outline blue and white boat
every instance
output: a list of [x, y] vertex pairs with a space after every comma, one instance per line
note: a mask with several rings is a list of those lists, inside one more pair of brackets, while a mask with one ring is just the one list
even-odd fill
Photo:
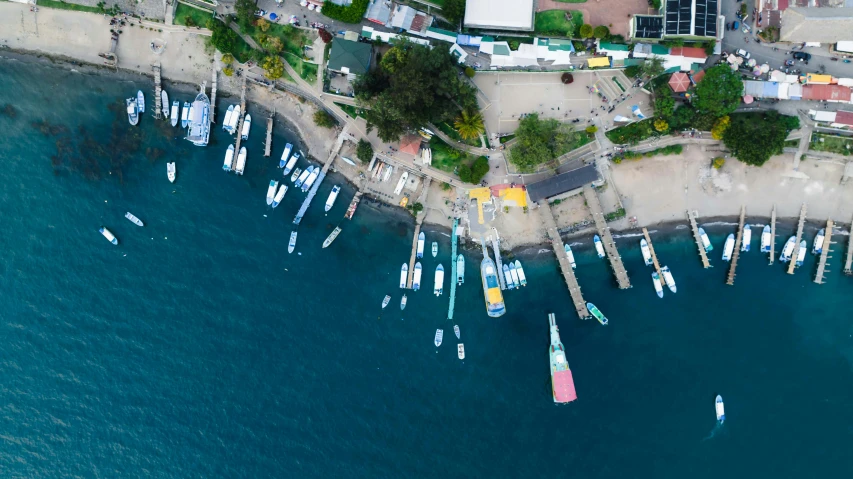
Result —
[[137, 94], [137, 103], [138, 109], [140, 113], [144, 113], [145, 111], [145, 98], [143, 93], [140, 89]]
[[595, 234], [594, 238], [594, 242], [595, 248], [599, 258], [603, 258], [605, 257], [605, 253], [603, 247], [603, 245], [599, 236]]
[[421, 279], [422, 271], [422, 266], [420, 262], [415, 263], [413, 278], [413, 283], [412, 287], [413, 291], [418, 291], [420, 288]]
[[242, 129], [241, 136], [242, 140], [247, 140], [249, 135], [251, 124], [251, 116], [250, 114], [246, 114], [242, 125]]
[[731, 256], [733, 252], [735, 243], [735, 239], [734, 234], [729, 234], [725, 242], [722, 257], [722, 261], [731, 261]]
[[305, 182], [312, 172], [315, 167], [312, 165], [303, 171], [294, 184], [294, 188], [300, 188]]
[[698, 230], [700, 236], [704, 247], [706, 252], [709, 252], [713, 250], [713, 247], [708, 237], [703, 228], [699, 227]]
[[665, 283], [672, 293], [677, 293], [677, 288], [676, 283], [670, 270], [667, 265], [662, 268], [662, 275], [663, 273]]
[[418, 236], [417, 248], [417, 252], [416, 255], [418, 259], [423, 258], [424, 251], [425, 245], [425, 236], [424, 232], [420, 232]]
[[741, 250], [743, 252], [750, 252], [751, 234], [751, 228], [749, 225], [745, 225], [743, 229], [742, 241]]
[[570, 263], [572, 268], [576, 270], [576, 263], [573, 254], [573, 252], [569, 244], [564, 244], [564, 250], [568, 260]]
[[650, 251], [649, 245], [645, 239], [640, 240], [641, 251], [645, 264], [645, 265], [649, 266], [653, 264], [653, 262]]
[[307, 192], [311, 187], [314, 183], [318, 177], [321, 170], [320, 166], [316, 166], [308, 177], [303, 184], [301, 188], [303, 192]]
[[223, 166], [223, 170], [227, 172], [231, 172], [234, 158], [235, 147], [232, 143], [228, 148], [226, 152]]
[[725, 419], [724, 403], [722, 397], [719, 395], [717, 395], [715, 401], [715, 411], [717, 420], [721, 424], [723, 424]]
[[324, 208], [327, 213], [333, 206], [336, 200], [341, 189], [340, 185], [334, 185], [326, 202]]
[[813, 244], [813, 248], [812, 252], [816, 255], [820, 255], [823, 250], [823, 245], [825, 238], [825, 229], [820, 229], [818, 232]]
[[406, 289], [407, 282], [408, 276], [408, 265], [404, 263], [403, 263], [401, 268], [399, 285], [401, 289]]
[[100, 233], [114, 245], [118, 245], [118, 241], [116, 237], [106, 228], [102, 226], [99, 230]]
[[503, 264], [502, 269], [504, 276], [507, 289], [513, 289], [515, 286], [511, 272], [507, 264]]
[[272, 207], [275, 208], [280, 204], [288, 189], [288, 186], [282, 183], [279, 187], [278, 191], [275, 196], [272, 203]]
[[509, 266], [510, 274], [512, 278], [515, 289], [517, 289], [521, 286], [521, 282], [517, 271], [514, 263], [510, 261]]
[[268, 187], [268, 191], [266, 195], [266, 201], [267, 205], [271, 205], [275, 196], [278, 185], [278, 181], [274, 180], [271, 180]]
[[[292, 149], [292, 145], [291, 143], [287, 143], [285, 148], [282, 154], [280, 159], [279, 168], [284, 168], [290, 155]], [[288, 174], [284, 171], [284, 175]]]
[[290, 236], [290, 238], [288, 246], [288, 253], [292, 253], [295, 249], [295, 247], [297, 239], [297, 231], [293, 231]]
[[222, 129], [226, 131], [229, 129], [232, 116], [234, 112], [234, 105], [230, 105], [226, 111], [222, 124]]
[[436, 268], [435, 275], [434, 294], [439, 297], [443, 292], [444, 269], [442, 265], [440, 263]]
[[765, 225], [762, 231], [761, 238], [761, 253], [769, 253], [771, 248], [771, 240], [772, 242], [771, 233], [771, 229], [769, 225]]
[[779, 259], [780, 262], [786, 263], [790, 261], [793, 254], [796, 243], [796, 236], [791, 236], [786, 242], [782, 249]]
[[300, 156], [299, 152], [295, 152], [290, 158], [284, 168], [283, 173], [285, 177], [293, 170]]
[[799, 267], [802, 265], [806, 255], [807, 247], [807, 243], [805, 240], [801, 240], [799, 249], [797, 253], [796, 266]]
[[652, 272], [652, 276], [655, 290], [657, 295], [659, 298], [663, 298], [664, 295], [660, 276], [657, 272]]
[[189, 123], [189, 113], [191, 106], [189, 102], [184, 102], [183, 107], [181, 113], [181, 128], [186, 129]]
[[519, 260], [515, 260], [515, 269], [518, 275], [520, 282], [521, 286], [526, 286], [527, 284], [526, 276]]
[[171, 126], [175, 127], [180, 119], [179, 117], [180, 111], [180, 101], [174, 100], [171, 105], [170, 120]]

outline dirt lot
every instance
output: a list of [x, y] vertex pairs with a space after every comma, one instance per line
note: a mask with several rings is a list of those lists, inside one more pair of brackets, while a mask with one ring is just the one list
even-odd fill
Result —
[[612, 34], [622, 35], [627, 38], [630, 28], [631, 14], [651, 14], [655, 11], [649, 7], [647, 0], [591, 0], [584, 3], [566, 3], [553, 0], [538, 0], [537, 11], [554, 10], [580, 10], [583, 14], [584, 23], [590, 24], [594, 27], [601, 25], [608, 26]]

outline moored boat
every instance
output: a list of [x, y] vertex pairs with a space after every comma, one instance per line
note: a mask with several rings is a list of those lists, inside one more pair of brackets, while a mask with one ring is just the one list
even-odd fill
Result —
[[294, 184], [294, 187], [299, 188], [302, 186], [313, 171], [314, 167], [315, 166], [311, 165], [302, 172], [299, 176]]
[[423, 257], [425, 242], [425, 234], [421, 231], [418, 236], [417, 248], [417, 252], [416, 255], [419, 259]]
[[665, 283], [672, 293], [677, 293], [677, 288], [676, 283], [670, 270], [667, 265], [662, 268], [662, 275], [663, 273]]
[[741, 250], [743, 252], [750, 252], [751, 234], [751, 228], [749, 225], [745, 225], [743, 229], [742, 241]]
[[382, 182], [387, 182], [390, 178], [393, 172], [394, 168], [393, 166], [389, 165], [385, 172], [384, 171]]
[[223, 170], [227, 172], [231, 172], [233, 161], [235, 148], [233, 144], [229, 145], [225, 155], [223, 166]]
[[189, 123], [189, 113], [191, 106], [189, 102], [184, 102], [183, 107], [181, 113], [181, 128], [187, 128]]
[[333, 206], [336, 200], [341, 189], [340, 185], [334, 185], [325, 204], [325, 211], [328, 212]]
[[288, 247], [288, 253], [292, 253], [295, 249], [295, 247], [297, 239], [297, 231], [293, 231], [290, 236]]
[[462, 343], [458, 343], [457, 348], [458, 359], [463, 360], [465, 359], [465, 355], [464, 344]]
[[[297, 167], [291, 176], [291, 182], [294, 184], [303, 171], [302, 169]], [[294, 187], [298, 187], [295, 184]]]
[[222, 124], [222, 129], [226, 131], [228, 131], [230, 127], [231, 119], [233, 115], [234, 111], [234, 105], [230, 105], [227, 109]]
[[513, 262], [509, 262], [509, 268], [515, 289], [517, 289], [521, 286], [520, 284], [520, 280], [517, 273], [515, 265]]
[[723, 425], [725, 418], [724, 403], [722, 397], [719, 395], [717, 395], [715, 401], [715, 411], [717, 420]]
[[597, 307], [592, 303], [586, 303], [587, 308], [592, 316], [596, 319], [603, 325], [607, 325], [609, 321]]
[[280, 204], [288, 189], [288, 186], [284, 184], [281, 184], [272, 202], [272, 207], [275, 208]]
[[414, 268], [413, 283], [412, 287], [413, 291], [417, 291], [420, 289], [420, 285], [422, 272], [422, 266], [420, 262], [417, 262]]
[[175, 127], [180, 119], [180, 101], [174, 100], [171, 105], [170, 120], [171, 126]]
[[[285, 167], [290, 155], [292, 149], [292, 145], [291, 143], [287, 143], [283, 152], [281, 156], [279, 164], [279, 168], [283, 168]], [[289, 172], [285, 172], [283, 174], [285, 175]]]
[[235, 167], [235, 173], [239, 175], [243, 175], [245, 167], [247, 155], [247, 151], [245, 146], [241, 146], [237, 159]]
[[404, 171], [399, 180], [396, 186], [394, 191], [394, 195], [400, 195], [407, 180], [409, 175], [408, 172]]
[[235, 134], [240, 119], [241, 113], [241, 105], [235, 105], [234, 109], [227, 125], [226, 131], [230, 134]]
[[405, 289], [407, 284], [408, 272], [408, 265], [404, 263], [402, 265], [400, 276], [400, 287], [401, 289]]
[[791, 236], [786, 242], [782, 249], [779, 260], [781, 262], [789, 262], [794, 251], [794, 248], [796, 244], [796, 236]]
[[171, 163], [167, 163], [167, 177], [170, 182], [170, 183], [174, 183], [176, 179], [176, 166], [175, 162], [169, 162]]
[[162, 112], [165, 118], [169, 120], [169, 107], [170, 105], [168, 95], [166, 90], [161, 90], [161, 104]]
[[436, 332], [434, 339], [434, 343], [437, 348], [441, 345], [443, 338], [443, 330], [441, 329], [437, 329]]
[[734, 234], [729, 234], [725, 242], [722, 257], [722, 261], [731, 261], [731, 256], [733, 252], [735, 244], [735, 239]]
[[99, 232], [109, 241], [114, 245], [115, 245], [119, 244], [117, 239], [108, 229], [104, 227], [100, 227]]
[[[296, 151], [290, 158], [285, 166], [283, 170], [283, 175], [286, 176], [292, 171], [301, 155]], [[292, 176], [291, 181], [296, 180]], [[295, 176], [298, 177], [298, 174]]]
[[138, 109], [140, 113], [144, 113], [145, 111], [145, 98], [143, 93], [140, 89], [137, 94], [137, 103]]
[[645, 239], [641, 239], [640, 242], [641, 251], [645, 264], [645, 265], [649, 266], [653, 264], [653, 262], [649, 246]]
[[597, 254], [599, 258], [604, 258], [605, 256], [603, 245], [599, 236], [598, 235], [594, 235], [594, 243]]
[[406, 294], [404, 294], [401, 299], [400, 308], [402, 310], [404, 310], [407, 304], [407, 298]]
[[138, 106], [136, 100], [132, 98], [128, 98], [126, 101], [126, 109], [129, 123], [134, 126], [138, 124], [139, 118], [139, 113]]
[[564, 244], [564, 250], [566, 254], [567, 258], [573, 269], [576, 269], [576, 263], [573, 254], [573, 252], [569, 244]]
[[769, 225], [765, 225], [762, 231], [761, 238], [761, 252], [765, 253], [770, 252], [771, 240], [771, 229]]
[[823, 245], [825, 238], [825, 229], [820, 229], [817, 234], [813, 243], [813, 247], [812, 252], [817, 255], [821, 254], [823, 250]]
[[268, 191], [266, 195], [266, 201], [267, 205], [271, 205], [276, 194], [276, 190], [278, 186], [278, 181], [274, 180], [271, 180], [268, 187]]
[[454, 325], [453, 330], [454, 328], [454, 332], [457, 338], [457, 339], [461, 339], [461, 335], [459, 326], [458, 325]]
[[567, 361], [564, 347], [561, 341], [558, 328], [556, 324], [554, 313], [549, 313], [550, 339], [549, 355], [550, 357], [550, 371], [552, 383], [552, 395], [555, 404], [565, 404], [577, 399], [572, 373], [570, 369]]
[[320, 166], [316, 166], [308, 177], [305, 181], [301, 188], [303, 192], [307, 192], [311, 187], [314, 183], [318, 177], [321, 170]]
[[383, 310], [390, 302], [391, 297], [390, 295], [386, 295], [383, 299], [382, 303], [381, 305]]
[[526, 276], [522, 267], [520, 260], [516, 260], [514, 266], [515, 264], [515, 269], [518, 275], [518, 276], [521, 286], [526, 286], [527, 284]]
[[353, 215], [357, 208], [357, 206], [360, 201], [360, 195], [356, 194], [353, 198], [346, 212], [344, 217], [347, 219], [352, 219]]
[[465, 260], [462, 254], [458, 254], [456, 261], [457, 285], [462, 285], [464, 282]]
[[331, 244], [337, 237], [340, 233], [342, 231], [340, 227], [336, 227], [330, 234], [326, 239], [323, 244], [323, 248], [326, 248], [331, 245]]
[[505, 304], [503, 299], [498, 276], [499, 272], [497, 270], [494, 262], [488, 255], [484, 248], [484, 259], [482, 260], [480, 269], [487, 312], [488, 316], [493, 317], [499, 317], [506, 313], [506, 309]]
[[502, 266], [502, 270], [504, 277], [507, 289], [512, 289], [515, 287], [511, 273], [509, 268], [507, 264], [503, 264]]
[[137, 217], [128, 211], [125, 215], [125, 219], [126, 218], [135, 224], [140, 227], [144, 226], [143, 222]]
[[662, 288], [660, 276], [657, 272], [652, 272], [652, 276], [655, 290], [657, 295], [659, 298], [663, 298], [664, 293]]
[[188, 128], [187, 139], [197, 146], [207, 146], [209, 138], [211, 121], [210, 116], [210, 100], [202, 90], [194, 100], [190, 110]]
[[713, 250], [713, 247], [708, 237], [703, 228], [698, 228], [699, 235], [700, 233], [701, 240], [706, 252], [709, 252]]
[[356, 163], [352, 160], [346, 157], [340, 156], [341, 159], [346, 163], [352, 166], [356, 166]]
[[438, 243], [436, 242], [432, 242], [432, 246], [431, 250], [432, 254], [433, 257], [437, 257], [438, 251]]
[[807, 249], [807, 243], [805, 240], [801, 240], [799, 249], [797, 253], [796, 266], [799, 267], [803, 264], [805, 257]]
[[434, 293], [436, 296], [440, 296], [443, 292], [444, 268], [440, 263], [436, 268], [435, 274], [435, 278]]
[[247, 140], [250, 132], [251, 124], [251, 115], [247, 114], [244, 119], [242, 126], [241, 137], [243, 140]]

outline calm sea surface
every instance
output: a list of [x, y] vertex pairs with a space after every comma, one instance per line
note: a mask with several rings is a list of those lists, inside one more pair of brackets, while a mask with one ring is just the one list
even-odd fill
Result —
[[[263, 122], [259, 120], [248, 143], [249, 161], [243, 178], [222, 172], [221, 163], [230, 138], [217, 127], [207, 148], [193, 147], [178, 130], [146, 113], [137, 128], [127, 125], [123, 100], [142, 88], [152, 109], [151, 78], [82, 74], [60, 67], [0, 58], [0, 109], [0, 247], [0, 419], [0, 475], [7, 477], [319, 478], [340, 477], [567, 477], [591, 478], [850, 477], [853, 472], [853, 326], [853, 280], [840, 273], [846, 235], [836, 244], [826, 285], [814, 285], [815, 256], [791, 277], [759, 253], [756, 233], [752, 251], [741, 258], [735, 287], [725, 286], [726, 269], [719, 256], [731, 225], [711, 225], [713, 269], [703, 271], [687, 229], [655, 233], [655, 248], [676, 277], [679, 292], [657, 299], [635, 237], [622, 238], [620, 248], [635, 287], [618, 291], [607, 264], [593, 254], [589, 237], [574, 246], [583, 293], [611, 319], [608, 327], [577, 318], [551, 252], [519, 251], [530, 283], [525, 289], [505, 293], [509, 313], [498, 320], [486, 317], [477, 269], [480, 248], [467, 246], [468, 276], [457, 294], [456, 314], [468, 358], [459, 362], [447, 313], [448, 295], [431, 296], [433, 270], [440, 261], [450, 270], [450, 239], [442, 229], [426, 233], [440, 244], [439, 258], [424, 258], [424, 289], [410, 294], [406, 311], [399, 312], [398, 268], [408, 259], [414, 222], [403, 213], [362, 203], [353, 221], [341, 220], [354, 190], [347, 185], [328, 216], [321, 206], [332, 186], [344, 180], [332, 173], [299, 228], [297, 255], [285, 250], [302, 193], [289, 190], [282, 206], [271, 211], [263, 199], [285, 142], [295, 139], [278, 121], [273, 158], [262, 158]], [[550, 397], [547, 314], [555, 311], [580, 397], [571, 405], [555, 408]], [[714, 395], [725, 397], [727, 421], [715, 427]], [[330, 249], [321, 249], [322, 239], [339, 223], [344, 231]], [[97, 233], [102, 224], [115, 232], [121, 243], [113, 247]], [[169, 89], [172, 99], [192, 100], [191, 87]], [[177, 161], [178, 182], [168, 183], [165, 162]], [[437, 327], [445, 330], [445, 343], [436, 351], [432, 338]], [[147, 223], [141, 229], [122, 217], [129, 210]], [[779, 244], [794, 231], [792, 225], [780, 225]], [[379, 302], [392, 293], [392, 304], [383, 312]]]

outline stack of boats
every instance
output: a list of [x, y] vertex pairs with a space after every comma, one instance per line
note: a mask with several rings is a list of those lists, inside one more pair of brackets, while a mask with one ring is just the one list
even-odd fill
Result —
[[222, 128], [227, 132], [232, 135], [236, 132], [241, 113], [241, 109], [240, 105], [230, 105], [226, 111], [225, 117], [222, 124]]
[[378, 181], [387, 182], [390, 178], [393, 172], [393, 166], [384, 162], [380, 161], [376, 161], [372, 168], [367, 171], [368, 175], [369, 173], [371, 179], [375, 179]]
[[[664, 294], [662, 284], [664, 282], [672, 293], [677, 293], [677, 287], [671, 272], [667, 265], [661, 268], [662, 277], [657, 271], [652, 272], [651, 275], [653, 279], [653, 285], [656, 293], [659, 298], [663, 298]], [[648, 243], [645, 239], [641, 239], [640, 244], [641, 252], [646, 266], [652, 266], [654, 263], [651, 253], [651, 249]], [[705, 234], [703, 230], [701, 234]]]
[[[103, 226], [99, 228], [99, 232], [111, 243], [114, 245], [118, 245], [118, 240], [112, 232], [107, 228]], [[130, 212], [126, 212], [125, 217], [127, 219], [136, 225], [142, 227], [144, 226], [144, 223], [136, 216]]]
[[527, 284], [526, 276], [519, 260], [513, 262], [511, 261], [507, 264], [502, 264], [502, 270], [506, 284], [508, 289], [517, 289], [521, 286], [526, 286]]
[[271, 205], [275, 209], [281, 202], [284, 196], [288, 189], [288, 186], [282, 183], [279, 187], [279, 182], [275, 180], [271, 180], [269, 184], [268, 190], [266, 198], [267, 205]]

